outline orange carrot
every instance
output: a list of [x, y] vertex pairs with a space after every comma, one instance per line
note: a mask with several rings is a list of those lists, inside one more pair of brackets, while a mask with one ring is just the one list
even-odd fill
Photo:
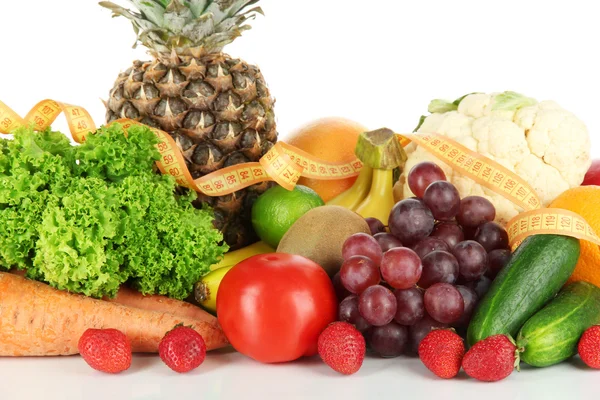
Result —
[[7, 273], [0, 273], [0, 356], [41, 356], [70, 355], [79, 353], [77, 347], [79, 339], [87, 328], [114, 328], [120, 330], [129, 337], [134, 352], [157, 352], [159, 343], [167, 331], [180, 323], [191, 326], [203, 337], [209, 350], [226, 346], [228, 342], [221, 329], [213, 324], [195, 319], [180, 317], [167, 313], [138, 309], [57, 290], [45, 284]]
[[212, 324], [218, 326], [217, 318], [211, 314], [192, 304], [163, 296], [155, 295], [143, 295], [137, 291], [127, 287], [122, 286], [118, 292], [117, 296], [113, 299], [107, 298], [105, 300], [127, 306], [151, 311], [164, 312], [180, 317], [188, 318], [200, 321], [204, 321]]

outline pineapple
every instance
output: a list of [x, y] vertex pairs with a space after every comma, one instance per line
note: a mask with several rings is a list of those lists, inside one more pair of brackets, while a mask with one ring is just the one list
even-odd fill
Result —
[[[193, 178], [197, 178], [227, 166], [258, 160], [278, 141], [273, 109], [275, 104], [259, 68], [223, 53], [222, 48], [251, 27], [245, 23], [263, 11], [258, 7], [248, 8], [259, 0], [130, 0], [136, 9], [129, 10], [111, 2], [100, 2], [102, 6], [111, 9], [114, 16], [122, 16], [131, 20], [139, 42], [149, 49], [152, 60], [147, 62], [135, 61], [133, 66], [118, 76], [107, 102], [107, 122], [122, 118], [129, 118], [166, 131], [173, 137], [183, 153]], [[222, 197], [201, 196], [196, 203], [198, 207], [207, 202], [215, 210], [215, 226], [222, 231], [226, 242], [234, 249], [251, 243], [255, 238], [250, 219], [250, 211], [254, 200], [271, 185], [264, 182]]]

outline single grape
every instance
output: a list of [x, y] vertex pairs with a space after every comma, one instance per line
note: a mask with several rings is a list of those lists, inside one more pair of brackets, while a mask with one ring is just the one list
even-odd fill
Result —
[[486, 276], [491, 279], [494, 279], [500, 271], [503, 268], [509, 263], [512, 257], [511, 251], [507, 249], [498, 249], [492, 251], [488, 253], [488, 268], [486, 272]]
[[380, 285], [369, 286], [365, 291], [361, 293], [359, 300], [359, 309], [360, 313], [365, 319], [369, 323], [374, 326], [382, 326], [391, 322], [395, 315], [397, 307], [395, 295], [390, 290]]
[[461, 285], [457, 285], [456, 288], [462, 296], [464, 304], [464, 310], [462, 315], [458, 321], [453, 325], [460, 327], [467, 327], [470, 321], [473, 312], [478, 302], [478, 297], [475, 291], [468, 287]]
[[374, 235], [374, 237], [380, 246], [382, 251], [385, 252], [393, 248], [402, 247], [401, 241], [392, 234], [388, 233], [381, 232]]
[[446, 242], [451, 250], [455, 245], [464, 240], [464, 234], [463, 230], [460, 226], [453, 222], [441, 222], [436, 224], [434, 230], [430, 236], [441, 239]]
[[370, 217], [365, 219], [371, 231], [371, 234], [374, 235], [381, 232], [385, 232], [385, 227], [383, 223], [378, 219], [376, 218]]
[[469, 287], [475, 291], [479, 299], [482, 299], [489, 290], [490, 287], [492, 283], [492, 280], [485, 276], [482, 276], [479, 280], [471, 282], [468, 282], [465, 286]]
[[490, 252], [497, 249], [508, 249], [508, 235], [505, 229], [499, 224], [492, 221], [480, 225], [476, 231], [474, 239], [484, 247], [487, 252]]
[[421, 276], [423, 266], [419, 257], [413, 250], [402, 247], [391, 249], [384, 253], [382, 260], [380, 269], [383, 279], [392, 287], [396, 289], [407, 289], [413, 287], [419, 280]]
[[351, 294], [344, 286], [342, 282], [341, 281], [341, 275], [339, 270], [334, 276], [332, 279], [332, 281], [338, 301], [341, 301]]
[[338, 320], [347, 322], [354, 325], [359, 332], [366, 332], [370, 328], [370, 324], [360, 315], [359, 308], [359, 297], [355, 295], [351, 295], [342, 300], [339, 306], [338, 315]]
[[435, 223], [434, 217], [429, 209], [420, 201], [413, 199], [406, 199], [397, 203], [392, 209], [390, 215], [388, 224], [392, 234], [398, 238], [404, 245], [412, 245], [429, 236], [433, 230]]
[[371, 349], [381, 357], [388, 358], [398, 357], [404, 353], [408, 344], [408, 328], [392, 322], [386, 325], [372, 328], [369, 332], [368, 339]]
[[442, 169], [437, 165], [431, 162], [422, 162], [415, 165], [409, 172], [407, 180], [409, 188], [417, 197], [422, 198], [428, 186], [434, 182], [439, 181], [446, 181], [446, 176]]
[[447, 283], [451, 284], [455, 283], [459, 275], [459, 264], [455, 257], [450, 253], [438, 250], [427, 255], [423, 260], [423, 271], [417, 286], [424, 288], [428, 288], [437, 283]]
[[365, 233], [356, 233], [347, 238], [342, 247], [342, 256], [344, 261], [353, 256], [360, 255], [370, 258], [374, 262], [376, 266], [379, 266], [382, 258], [382, 250], [378, 243], [372, 236]]
[[418, 349], [419, 345], [424, 337], [434, 329], [446, 328], [450, 327], [447, 324], [441, 323], [435, 320], [430, 316], [426, 314], [422, 319], [418, 321], [413, 325], [409, 327], [409, 336], [410, 352], [415, 355], [418, 354]]
[[439, 238], [433, 237], [429, 237], [422, 240], [413, 247], [413, 251], [422, 259], [429, 254], [434, 251], [440, 250], [449, 252], [450, 248], [447, 243], [443, 240]]
[[437, 181], [429, 185], [424, 194], [423, 199], [424, 202], [431, 211], [436, 220], [453, 220], [460, 210], [461, 201], [459, 192], [452, 183], [445, 181]]
[[487, 253], [481, 244], [475, 241], [464, 241], [459, 243], [453, 248], [452, 253], [458, 261], [459, 267], [459, 276], [466, 282], [478, 280], [486, 272], [487, 266]]
[[423, 318], [425, 314], [423, 299], [423, 292], [418, 288], [415, 287], [402, 290], [399, 289], [394, 291], [397, 303], [397, 308], [394, 320], [399, 324], [407, 326], [413, 325]]
[[457, 222], [464, 227], [474, 228], [486, 222], [495, 220], [496, 212], [495, 208], [491, 202], [485, 198], [478, 196], [470, 196], [462, 199], [461, 201], [460, 210], [457, 216]]
[[381, 279], [379, 270], [372, 260], [364, 256], [353, 256], [344, 261], [340, 270], [340, 276], [343, 286], [350, 292], [354, 294], [360, 294], [370, 286], [378, 284]]
[[443, 323], [450, 324], [459, 320], [464, 311], [464, 301], [461, 294], [453, 285], [446, 283], [437, 283], [427, 289], [424, 295], [424, 303], [427, 313], [436, 320]]

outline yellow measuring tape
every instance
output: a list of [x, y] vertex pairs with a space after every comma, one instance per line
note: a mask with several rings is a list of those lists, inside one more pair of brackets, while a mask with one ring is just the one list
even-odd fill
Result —
[[513, 218], [507, 225], [507, 229], [511, 246], [515, 249], [526, 238], [534, 234], [553, 234], [569, 236], [589, 241], [600, 246], [600, 238], [586, 221], [579, 215], [568, 210], [555, 208], [543, 208], [522, 213]]
[[[510, 243], [514, 248], [529, 236], [537, 234], [561, 234], [589, 241], [600, 245], [600, 239], [581, 216], [566, 210], [541, 208], [541, 201], [532, 188], [525, 180], [498, 163], [471, 150], [451, 139], [435, 133], [397, 135], [401, 145], [405, 148], [412, 142], [424, 148], [452, 168], [483, 186], [506, 198], [525, 210], [507, 224]], [[358, 175], [362, 167], [361, 161], [357, 159], [348, 162], [334, 163], [321, 160], [295, 147], [279, 142], [257, 162], [240, 164], [221, 169], [210, 174], [194, 179], [188, 169], [182, 152], [169, 134], [159, 129], [149, 127], [160, 140], [157, 146], [162, 158], [157, 163], [161, 173], [172, 175], [179, 184], [209, 196], [220, 196], [232, 193], [257, 183], [273, 180], [288, 190], [293, 189], [300, 176], [325, 180], [346, 178]], [[0, 100], [0, 133], [6, 134], [23, 125], [31, 125], [37, 130], [43, 130], [49, 127], [60, 114], [64, 113], [74, 140], [79, 143], [83, 142], [87, 134], [95, 131], [96, 127], [89, 113], [81, 107], [50, 100], [40, 101], [23, 119]], [[123, 119], [112, 122], [121, 124], [126, 132], [132, 125], [144, 125], [136, 121]]]
[[[208, 196], [219, 196], [226, 195], [264, 181], [273, 180], [286, 189], [292, 190], [301, 176], [326, 180], [346, 178], [358, 175], [363, 164], [357, 159], [351, 162], [333, 163], [320, 160], [301, 150], [283, 143], [277, 143], [257, 162], [240, 164], [224, 168], [196, 179], [193, 178], [187, 166], [183, 155], [175, 142], [169, 134], [159, 129], [148, 127], [154, 132], [160, 141], [157, 147], [162, 156], [157, 164], [162, 173], [172, 175], [180, 185], [187, 187]], [[23, 119], [4, 103], [0, 102], [0, 133], [8, 134], [20, 126], [28, 125], [37, 130], [47, 129], [62, 112], [65, 116], [71, 133], [75, 142], [82, 143], [85, 139], [86, 135], [97, 130], [93, 120], [87, 111], [80, 107], [47, 99], [39, 102]], [[125, 131], [133, 125], [144, 125], [136, 121], [127, 119], [121, 119], [113, 122], [122, 124]]]
[[18, 127], [25, 125], [31, 125], [37, 130], [44, 130], [50, 127], [51, 125], [61, 113], [65, 114], [70, 130], [74, 140], [79, 143], [83, 142], [87, 133], [97, 130], [93, 120], [87, 111], [81, 107], [59, 102], [52, 100], [43, 100], [33, 107], [26, 117], [22, 118], [5, 104], [0, 101], [0, 133], [8, 134]]
[[399, 140], [405, 147], [411, 141], [421, 146], [452, 168], [467, 177], [511, 201], [525, 210], [507, 223], [507, 228], [510, 246], [514, 249], [527, 237], [538, 234], [556, 234], [574, 237], [592, 242], [600, 246], [600, 238], [583, 218], [577, 214], [567, 210], [542, 208], [541, 201], [535, 192], [527, 182], [519, 176], [498, 163], [471, 150], [453, 140], [434, 133], [403, 135]]
[[423, 147], [452, 168], [483, 186], [501, 195], [525, 210], [533, 210], [541, 207], [541, 202], [536, 193], [526, 181], [500, 164], [469, 149], [453, 140], [438, 134], [429, 133], [414, 135], [407, 135], [406, 139], [410, 140]]
[[[273, 148], [258, 162], [240, 164], [224, 168], [194, 180], [187, 166], [183, 155], [170, 135], [159, 129], [148, 127], [154, 132], [160, 141], [157, 146], [162, 158], [157, 163], [161, 173], [172, 175], [180, 185], [187, 187], [209, 196], [219, 196], [229, 194], [248, 186], [268, 180], [274, 180], [289, 190], [293, 188], [301, 173], [301, 169], [291, 163], [291, 160], [285, 160], [280, 148]], [[144, 124], [128, 119], [123, 119], [112, 122], [121, 124], [126, 133], [131, 126]]]

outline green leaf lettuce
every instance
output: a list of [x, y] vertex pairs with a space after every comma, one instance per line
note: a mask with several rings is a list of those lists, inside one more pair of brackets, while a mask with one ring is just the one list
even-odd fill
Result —
[[212, 210], [199, 210], [191, 206], [196, 194], [175, 195], [176, 183], [172, 177], [157, 174], [153, 165], [160, 155], [155, 147], [157, 140], [154, 134], [146, 127], [132, 127], [126, 136], [118, 124], [90, 135], [82, 146], [72, 146], [64, 134], [48, 131], [36, 133], [26, 128], [15, 131], [14, 140], [0, 140], [0, 267], [26, 269], [29, 277], [46, 282], [57, 288], [94, 297], [114, 296], [120, 285], [126, 282], [146, 294], [161, 294], [180, 299], [186, 298], [192, 291], [194, 283], [216, 263], [228, 248], [222, 244], [222, 235], [212, 225]]

